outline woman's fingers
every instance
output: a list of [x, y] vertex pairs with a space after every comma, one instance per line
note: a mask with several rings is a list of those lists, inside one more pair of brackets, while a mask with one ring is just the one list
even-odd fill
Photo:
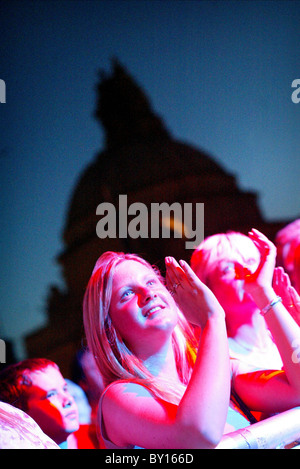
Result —
[[256, 229], [252, 229], [249, 233], [249, 237], [253, 242], [259, 251], [260, 253], [260, 261], [256, 271], [251, 274], [245, 277], [246, 282], [245, 285], [248, 289], [252, 289], [256, 284], [260, 284], [262, 286], [269, 286], [272, 282], [275, 265], [276, 253], [276, 248], [274, 244], [264, 235]]
[[260, 252], [261, 256], [261, 261], [264, 263], [267, 258], [275, 261], [276, 253], [276, 246], [262, 233], [256, 229], [253, 228], [248, 234], [250, 238], [254, 243]]
[[175, 259], [171, 257], [167, 257], [165, 258], [166, 270], [166, 277], [167, 287], [170, 291], [173, 295], [174, 294], [177, 288], [181, 286], [183, 289], [184, 287], [185, 279], [185, 275], [182, 269]]
[[186, 278], [189, 283], [192, 287], [197, 287], [195, 286], [199, 285], [200, 280], [198, 277], [186, 261], [182, 260], [180, 260], [179, 263], [183, 270], [186, 276]]

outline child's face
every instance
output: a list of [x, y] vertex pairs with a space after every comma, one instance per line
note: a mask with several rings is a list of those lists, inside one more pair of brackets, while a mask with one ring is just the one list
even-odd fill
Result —
[[78, 412], [76, 403], [73, 398], [69, 393], [67, 389], [67, 384], [64, 379], [59, 370], [51, 366], [49, 366], [43, 370], [33, 372], [29, 375], [32, 381], [28, 399], [28, 409], [27, 413], [35, 420], [44, 432], [58, 444], [64, 442], [68, 436], [79, 428]]

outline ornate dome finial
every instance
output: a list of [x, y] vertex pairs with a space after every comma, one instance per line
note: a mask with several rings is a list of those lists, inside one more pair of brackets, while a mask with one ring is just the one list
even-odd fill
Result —
[[115, 57], [112, 61], [113, 71], [110, 77], [104, 72], [100, 70], [100, 81], [97, 86], [98, 95], [97, 104], [95, 115], [100, 121], [105, 130], [107, 147], [118, 146], [143, 140], [143, 141], [152, 140], [158, 138], [167, 138], [169, 135], [161, 120], [153, 111], [149, 101], [145, 94], [126, 70], [120, 63]]

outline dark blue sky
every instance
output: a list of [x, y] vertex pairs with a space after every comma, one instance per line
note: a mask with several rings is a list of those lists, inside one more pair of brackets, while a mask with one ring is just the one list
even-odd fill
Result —
[[235, 175], [241, 188], [258, 192], [261, 211], [266, 220], [286, 220], [298, 217], [300, 212], [299, 175], [299, 153], [300, 105], [292, 102], [292, 81], [300, 76], [300, 1], [198, 1], [130, 0], [108, 1], [86, 0], [18, 1], [10, 0], [0, 2], [0, 78], [6, 82], [6, 104], [0, 104], [0, 163], [1, 239], [0, 336], [14, 340], [20, 357], [24, 353], [21, 337], [45, 323], [44, 307], [49, 283], [61, 283], [60, 273], [54, 259], [62, 248], [61, 235], [72, 190], [81, 172], [103, 147], [103, 132], [92, 116], [95, 106], [95, 87], [99, 68], [109, 72], [111, 58], [117, 56], [146, 92], [155, 110], [175, 137], [209, 152], [226, 170]]

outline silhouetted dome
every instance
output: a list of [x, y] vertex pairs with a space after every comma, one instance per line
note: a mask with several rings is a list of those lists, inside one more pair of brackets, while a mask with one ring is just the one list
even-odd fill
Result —
[[160, 119], [154, 114], [146, 97], [142, 91], [125, 70], [117, 62], [114, 66], [112, 76], [108, 77], [101, 73], [101, 79], [98, 88], [98, 101], [96, 114], [104, 128], [106, 137], [106, 147], [87, 168], [81, 176], [76, 186], [70, 203], [66, 226], [66, 231], [75, 223], [86, 217], [86, 213], [90, 211], [94, 213], [97, 205], [106, 200], [109, 195], [114, 201], [117, 194], [126, 194], [170, 181], [178, 181], [187, 175], [198, 176], [206, 186], [208, 191], [217, 189], [210, 186], [209, 174], [218, 175], [221, 179], [230, 181], [226, 184], [228, 190], [236, 190], [234, 178], [226, 173], [209, 155], [186, 144], [179, 142], [172, 138]]
[[168, 137], [168, 133], [158, 116], [153, 113], [149, 102], [145, 94], [122, 66], [117, 61], [113, 61], [113, 73], [110, 77], [104, 72], [100, 72], [100, 81], [97, 88], [98, 92], [98, 100], [95, 115], [99, 120], [105, 131], [106, 141], [107, 148], [113, 147], [117, 147], [126, 143], [134, 143], [140, 141], [152, 140], [156, 138], [164, 138]]
[[[152, 111], [149, 101], [141, 89], [119, 63], [115, 62], [110, 76], [101, 73], [97, 91], [97, 106], [95, 114], [105, 132], [105, 145], [79, 177], [72, 193], [63, 233], [64, 248], [57, 259], [61, 267], [65, 288], [54, 286], [50, 289], [47, 305], [48, 326], [27, 336], [27, 348], [29, 356], [43, 355], [57, 362], [65, 375], [84, 334], [82, 322], [82, 300], [87, 283], [97, 259], [102, 253], [108, 250], [138, 253], [163, 269], [165, 256], [169, 255], [190, 261], [191, 249], [187, 249], [183, 237], [120, 236], [99, 238], [95, 229], [100, 218], [96, 212], [100, 203], [109, 202], [118, 210], [119, 195], [127, 195], [128, 205], [134, 202], [144, 203], [149, 211], [152, 202], [172, 204], [177, 201], [182, 208], [184, 203], [192, 203], [193, 207], [199, 202], [205, 205], [204, 226], [205, 236], [229, 229], [246, 232], [253, 226], [270, 235], [263, 224], [256, 200], [256, 194], [241, 191], [238, 187], [234, 176], [226, 172], [214, 159], [204, 152], [173, 138], [160, 118]], [[183, 228], [183, 220], [169, 215], [169, 229], [175, 226]]]

